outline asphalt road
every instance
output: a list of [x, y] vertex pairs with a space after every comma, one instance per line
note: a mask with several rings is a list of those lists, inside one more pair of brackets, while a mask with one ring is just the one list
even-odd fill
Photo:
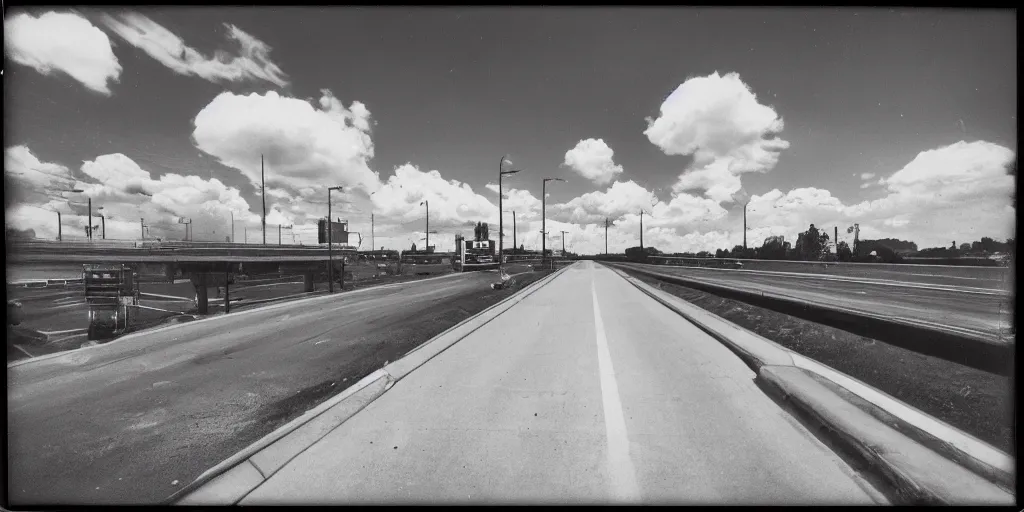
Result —
[[212, 466], [325, 399], [459, 321], [514, 292], [489, 289], [497, 274], [480, 272], [415, 281], [255, 309], [126, 336], [111, 343], [8, 366], [9, 491], [12, 504], [142, 504], [159, 502]]
[[644, 268], [656, 272], [683, 277], [742, 290], [770, 293], [817, 303], [968, 330], [989, 337], [998, 337], [1000, 333], [1006, 333], [1012, 323], [1011, 293], [995, 290], [982, 290], [953, 286], [946, 283], [932, 284], [906, 280], [872, 280], [808, 274], [800, 275], [786, 275], [770, 272], [628, 264], [627, 267]]
[[1012, 290], [1013, 284], [1011, 269], [1007, 267], [994, 267], [904, 264], [879, 264], [789, 261], [785, 260], [742, 260], [744, 270], [789, 273], [804, 273], [843, 277], [966, 287], [988, 289]]
[[293, 460], [239, 504], [424, 503], [537, 503], [566, 504], [615, 502], [741, 504], [874, 504], [874, 495], [845, 464], [755, 386], [754, 373], [726, 347], [608, 270], [591, 262], [580, 262], [516, 305], [399, 381], [394, 387]]

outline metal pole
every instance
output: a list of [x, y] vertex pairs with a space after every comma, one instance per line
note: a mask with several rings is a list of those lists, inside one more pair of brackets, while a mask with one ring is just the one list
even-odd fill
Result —
[[606, 218], [605, 227], [605, 255], [609, 254], [608, 253], [608, 218]]
[[429, 248], [429, 233], [430, 235], [429, 226], [429, 203], [428, 201], [424, 201], [426, 208], [426, 248]]
[[140, 239], [144, 241], [145, 235], [144, 222], [144, 218], [140, 218]]
[[282, 245], [282, 239], [281, 230], [282, 228], [280, 224], [279, 225], [279, 246]]
[[231, 213], [231, 242], [234, 243], [235, 241], [235, 235], [234, 237], [235, 231], [234, 227], [233, 210]]
[[502, 185], [502, 165], [505, 159], [504, 155], [499, 163], [499, 254], [498, 252], [499, 260], [499, 271], [503, 262], [503, 240], [504, 236], [503, 229], [503, 208]]
[[563, 258], [565, 255], [565, 240], [564, 236], [567, 231], [562, 230], [561, 232], [562, 236], [562, 240]]
[[516, 221], [516, 214], [514, 210], [513, 213], [513, 226], [514, 230], [513, 237], [513, 248], [515, 249], [517, 246], [517, 242]]
[[744, 251], [748, 250], [747, 249], [747, 215], [746, 217], [747, 209], [747, 203], [744, 204], [743, 217], [744, 226], [743, 229], [743, 243]]
[[546, 267], [546, 179], [542, 183], [542, 267]]
[[262, 221], [263, 241], [263, 245], [266, 245], [266, 215], [265, 192], [265, 182], [264, 163], [263, 156], [261, 153], [261, 168], [262, 198], [263, 212]]
[[91, 210], [92, 212], [91, 203], [91, 196], [88, 200], [88, 236], [89, 240], [92, 240], [92, 219]]
[[374, 228], [374, 215], [375, 214], [371, 213], [371, 250], [375, 250], [376, 245], [375, 247]]
[[58, 218], [58, 241], [62, 241], [62, 227], [61, 214], [58, 210], [57, 212]]
[[333, 261], [332, 238], [331, 211], [331, 192], [332, 188], [328, 188], [328, 213], [326, 226], [328, 233], [328, 238], [329, 260], [328, 269], [329, 293], [333, 293]]
[[642, 209], [640, 212], [640, 243], [641, 255], [643, 252], [643, 233], [642, 220], [644, 211]]
[[101, 213], [102, 232], [101, 230], [102, 235], [102, 239], [105, 240], [105, 215], [104, 217]]
[[224, 306], [225, 314], [230, 312], [229, 284], [230, 269], [230, 265], [227, 265], [225, 272], [225, 284], [224, 288], [225, 292], [224, 299]]

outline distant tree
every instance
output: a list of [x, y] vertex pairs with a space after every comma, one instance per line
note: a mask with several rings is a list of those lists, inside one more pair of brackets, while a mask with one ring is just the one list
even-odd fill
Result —
[[416, 251], [417, 249], [416, 244], [412, 242], [411, 251]]
[[978, 253], [980, 254], [983, 250], [982, 242], [978, 241], [976, 241], [971, 243], [971, 252], [974, 253]]
[[520, 253], [525, 251], [524, 246], [524, 244], [521, 244], [519, 248]]
[[837, 256], [838, 260], [844, 262], [848, 262], [852, 260], [853, 254], [851, 249], [846, 241], [840, 241], [837, 245]]
[[829, 236], [823, 231], [819, 231], [812, 223], [807, 231], [799, 234], [796, 245], [796, 251], [799, 259], [806, 261], [820, 261], [828, 255], [828, 249]]
[[760, 250], [759, 257], [763, 259], [776, 260], [781, 260], [786, 258], [786, 244], [783, 236], [769, 236], [764, 241]]
[[696, 254], [697, 259], [698, 258], [709, 258], [713, 256], [710, 252], [706, 251], [701, 251]]
[[959, 247], [959, 251], [963, 253], [967, 253], [971, 251], [971, 244], [967, 243], [961, 243]]
[[728, 258], [730, 253], [726, 250], [722, 249], [717, 249], [715, 254], [715, 258]]

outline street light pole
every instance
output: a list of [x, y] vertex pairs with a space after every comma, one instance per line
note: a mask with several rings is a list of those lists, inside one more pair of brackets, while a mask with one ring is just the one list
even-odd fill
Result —
[[62, 226], [61, 215], [60, 211], [57, 211], [58, 221], [58, 241], [62, 241]]
[[542, 183], [542, 257], [542, 267], [546, 260], [546, 184], [549, 181], [559, 181], [566, 182], [566, 180], [559, 178], [543, 178]]
[[234, 225], [235, 227], [235, 225], [233, 217], [233, 211], [231, 211], [231, 243], [235, 243], [235, 236], [234, 238], [235, 231]]
[[744, 253], [747, 249], [747, 206], [749, 203], [749, 201], [744, 203], [743, 218], [743, 224], [744, 222], [743, 231], [743, 241]]
[[326, 226], [328, 234], [329, 263], [328, 268], [329, 293], [333, 293], [333, 249], [332, 236], [331, 211], [331, 191], [335, 190], [342, 191], [342, 186], [328, 187], [328, 213]]
[[429, 225], [429, 203], [426, 199], [420, 203], [426, 206], [426, 235], [425, 250], [429, 249], [429, 232], [430, 234]]
[[[261, 191], [263, 212], [262, 221], [263, 241], [263, 245], [266, 245], [266, 213], [265, 190], [264, 156], [261, 153]], [[330, 219], [328, 216], [328, 222]]]
[[91, 196], [88, 199], [88, 237], [90, 241], [93, 239], [92, 233], [92, 216], [91, 211], [92, 213], [91, 202]]
[[501, 158], [499, 165], [499, 248], [499, 271], [503, 264], [503, 241], [504, 237], [503, 224], [503, 195], [502, 180], [505, 175], [511, 175], [520, 172], [520, 170], [513, 170], [505, 171], [503, 166], [507, 162], [511, 164], [511, 162], [506, 155]]
[[610, 219], [606, 218], [605, 225], [605, 255], [609, 254], [608, 253], [608, 232], [609, 220]]
[[565, 254], [565, 238], [564, 236], [567, 231], [563, 230], [561, 230], [562, 238], [562, 247], [563, 253], [562, 255], [564, 258]]

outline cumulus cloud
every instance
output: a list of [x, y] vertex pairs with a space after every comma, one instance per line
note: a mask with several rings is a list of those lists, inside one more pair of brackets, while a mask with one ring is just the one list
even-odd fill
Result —
[[650, 210], [659, 199], [652, 193], [631, 180], [625, 182], [615, 182], [605, 191], [596, 191], [584, 194], [562, 204], [548, 205], [548, 213], [554, 218], [568, 222], [585, 224], [592, 223], [603, 223], [606, 218], [617, 219], [628, 213], [636, 213], [642, 208]]
[[27, 146], [19, 145], [6, 148], [4, 169], [5, 183], [5, 209], [15, 204], [30, 203], [44, 203], [64, 190], [70, 189], [75, 181], [73, 175], [67, 167], [58, 164], [42, 162], [33, 154]]
[[16, 62], [30, 67], [47, 76], [56, 72], [65, 73], [91, 90], [110, 96], [109, 82], [118, 82], [122, 68], [112, 50], [110, 40], [106, 34], [80, 15], [73, 13], [47, 12], [38, 17], [23, 13], [5, 19], [4, 26], [5, 53]]
[[195, 49], [186, 45], [179, 36], [147, 17], [137, 13], [126, 13], [117, 18], [107, 15], [100, 17], [103, 24], [130, 44], [142, 50], [154, 59], [179, 74], [197, 76], [212, 82], [236, 82], [246, 80], [262, 80], [282, 87], [287, 84], [286, 76], [278, 66], [269, 59], [271, 47], [231, 24], [225, 24], [228, 40], [238, 44], [237, 55], [232, 55], [220, 50], [212, 57], [205, 56]]
[[379, 186], [378, 175], [368, 167], [375, 151], [370, 134], [370, 113], [362, 103], [354, 102], [351, 109], [347, 109], [325, 88], [318, 103], [318, 108], [306, 101], [282, 96], [272, 91], [263, 94], [236, 95], [227, 91], [219, 95], [200, 111], [194, 120], [193, 141], [199, 149], [215, 157], [226, 166], [239, 170], [254, 184], [260, 184], [261, 154], [265, 157], [267, 188], [277, 188], [294, 196], [309, 193], [323, 193], [326, 187], [338, 185], [372, 191]]
[[726, 202], [740, 187], [739, 175], [750, 172], [767, 172], [777, 164], [780, 152], [788, 148], [789, 142], [773, 136], [783, 129], [784, 122], [771, 107], [759, 103], [755, 95], [736, 73], [720, 75], [716, 72], [708, 76], [689, 79], [672, 92], [661, 105], [659, 117], [649, 121], [644, 134], [667, 155], [693, 155], [693, 162], [674, 187], [675, 192], [697, 189], [705, 190], [709, 198]]
[[[42, 196], [46, 199], [20, 203], [8, 210], [7, 224], [20, 229], [35, 229], [37, 236], [56, 237], [57, 231], [55, 211], [63, 214], [62, 222], [65, 236], [83, 236], [88, 217], [87, 198], [92, 200], [94, 214], [106, 217], [107, 237], [135, 238], [139, 235], [140, 219], [144, 219], [152, 235], [178, 238], [184, 233], [184, 228], [176, 223], [179, 217], [192, 218], [194, 235], [199, 239], [219, 239], [230, 234], [230, 220], [232, 213], [239, 222], [257, 222], [259, 217], [250, 212], [248, 203], [241, 197], [237, 189], [227, 186], [217, 179], [205, 180], [196, 176], [166, 174], [156, 179], [125, 154], [116, 153], [100, 156], [81, 165], [82, 179], [74, 179], [66, 188], [83, 190], [65, 199]], [[18, 157], [32, 156], [26, 147], [8, 148], [6, 162], [19, 162]], [[37, 168], [67, 171], [62, 165], [39, 162]]]
[[614, 152], [603, 140], [590, 138], [581, 141], [572, 149], [566, 152], [563, 164], [582, 176], [598, 185], [603, 185], [612, 181], [615, 177], [623, 172], [622, 166], [614, 163], [613, 158]]
[[862, 180], [869, 180], [875, 177], [877, 175], [874, 173], [862, 173], [860, 176]]

